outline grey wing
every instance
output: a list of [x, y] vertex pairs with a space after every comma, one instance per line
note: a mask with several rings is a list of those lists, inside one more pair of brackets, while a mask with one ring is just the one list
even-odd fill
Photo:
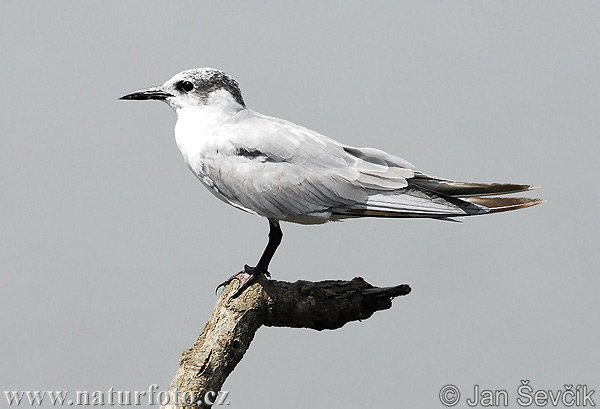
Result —
[[431, 177], [412, 170], [412, 165], [403, 159], [372, 148], [358, 148], [347, 146], [308, 129], [280, 119], [268, 117], [249, 111], [242, 120], [223, 129], [228, 135], [228, 148], [219, 160], [217, 187], [232, 204], [265, 217], [302, 223], [317, 223], [350, 217], [427, 217], [440, 218], [488, 213], [493, 209], [509, 210], [533, 204], [511, 198], [498, 201], [473, 197], [466, 199], [461, 197], [495, 193], [506, 193], [524, 189], [522, 185], [495, 184], [491, 185], [462, 183]]
[[268, 218], [306, 223], [322, 223], [329, 219], [333, 209], [366, 201], [367, 193], [348, 182], [359, 178], [359, 172], [352, 167], [352, 162], [342, 147], [324, 137], [306, 129], [277, 119], [255, 114], [238, 122], [221, 128], [221, 132], [227, 135], [227, 147], [221, 145], [218, 153], [214, 152], [214, 161], [206, 160], [216, 189], [233, 205]]
[[434, 201], [429, 195], [414, 191], [409, 185], [409, 181], [415, 174], [410, 163], [402, 159], [373, 148], [358, 148], [346, 146], [315, 132], [289, 122], [250, 112], [246, 116], [222, 128], [221, 132], [227, 135], [227, 145], [214, 150], [214, 161], [206, 160], [216, 189], [233, 205], [268, 218], [306, 223], [321, 223], [331, 219], [357, 216], [362, 210], [409, 212], [420, 211], [426, 214], [464, 214], [454, 205], [443, 200]]

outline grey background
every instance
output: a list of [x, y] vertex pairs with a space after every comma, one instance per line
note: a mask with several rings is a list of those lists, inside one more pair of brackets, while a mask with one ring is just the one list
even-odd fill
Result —
[[544, 187], [531, 194], [549, 200], [544, 205], [514, 213], [471, 218], [460, 224], [421, 220], [362, 220], [312, 227], [284, 224], [284, 241], [270, 268], [276, 278], [286, 280], [349, 279], [359, 274], [375, 285], [411, 284], [414, 292], [366, 321], [328, 332], [261, 328], [247, 355], [225, 384], [233, 408], [286, 407], [439, 407], [438, 390], [449, 382], [463, 389], [462, 408], [474, 385], [508, 391], [512, 408], [521, 379], [529, 379], [534, 389], [560, 389], [565, 384], [586, 384], [600, 390], [598, 212], [600, 73], [600, 5], [595, 2], [229, 2], [11, 1], [3, 3], [0, 41], [2, 48], [0, 170], [1, 176], [0, 248], [1, 288], [0, 384], [3, 390], [146, 390], [153, 383], [166, 390], [175, 373], [180, 352], [193, 343], [215, 305], [214, 286], [245, 263], [255, 263], [266, 242], [267, 222], [218, 202], [188, 171], [173, 141], [174, 114], [165, 104], [117, 101], [118, 96], [142, 87], [158, 84], [186, 68], [213, 66], [232, 74], [240, 83], [249, 108], [287, 119], [352, 145], [378, 147], [405, 158], [427, 173], [461, 180], [530, 183]]

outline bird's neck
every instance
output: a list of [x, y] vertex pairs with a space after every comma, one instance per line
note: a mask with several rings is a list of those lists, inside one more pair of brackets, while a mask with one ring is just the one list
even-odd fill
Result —
[[228, 121], [239, 112], [245, 108], [236, 102], [231, 98], [215, 98], [207, 104], [200, 106], [194, 106], [182, 107], [176, 110], [178, 117], [175, 129], [176, 142], [184, 158], [188, 163], [201, 153], [204, 146], [214, 136], [217, 129]]

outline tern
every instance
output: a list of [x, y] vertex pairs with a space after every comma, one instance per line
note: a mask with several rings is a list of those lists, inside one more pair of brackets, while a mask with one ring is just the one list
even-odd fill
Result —
[[180, 72], [161, 85], [135, 91], [119, 98], [125, 100], [157, 100], [166, 102], [177, 114], [175, 129], [176, 142], [190, 170], [217, 198], [232, 206], [267, 219], [269, 223], [268, 244], [255, 267], [244, 265], [244, 270], [225, 281], [217, 289], [237, 278], [241, 284], [231, 297], [237, 296], [259, 273], [270, 277], [269, 264], [283, 238], [280, 221], [304, 224], [319, 224], [338, 220], [367, 217], [452, 219], [456, 217], [496, 213], [528, 207], [542, 203], [541, 199], [491, 196], [527, 191], [535, 188], [530, 185], [502, 183], [466, 183], [430, 176], [416, 170], [408, 161], [374, 148], [359, 148], [347, 145], [291, 122], [264, 115], [247, 108], [236, 80], [224, 72], [210, 68], [198, 68]]

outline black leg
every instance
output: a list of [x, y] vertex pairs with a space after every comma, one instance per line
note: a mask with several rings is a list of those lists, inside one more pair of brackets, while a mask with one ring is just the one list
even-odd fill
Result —
[[233, 298], [240, 294], [251, 282], [258, 274], [263, 274], [269, 277], [268, 266], [282, 240], [283, 234], [278, 220], [269, 220], [270, 231], [268, 236], [269, 238], [268, 243], [259, 261], [255, 267], [251, 267], [247, 265], [244, 266], [244, 271], [238, 273], [234, 275], [217, 287], [216, 292], [221, 287], [223, 287], [235, 279], [240, 280], [240, 285], [239, 287], [230, 298]]
[[269, 264], [276, 251], [282, 240], [283, 234], [278, 221], [273, 221], [269, 220], [270, 231], [268, 236], [269, 238], [268, 243], [258, 263], [254, 269], [258, 270], [258, 272], [265, 274], [269, 276], [268, 269]]

